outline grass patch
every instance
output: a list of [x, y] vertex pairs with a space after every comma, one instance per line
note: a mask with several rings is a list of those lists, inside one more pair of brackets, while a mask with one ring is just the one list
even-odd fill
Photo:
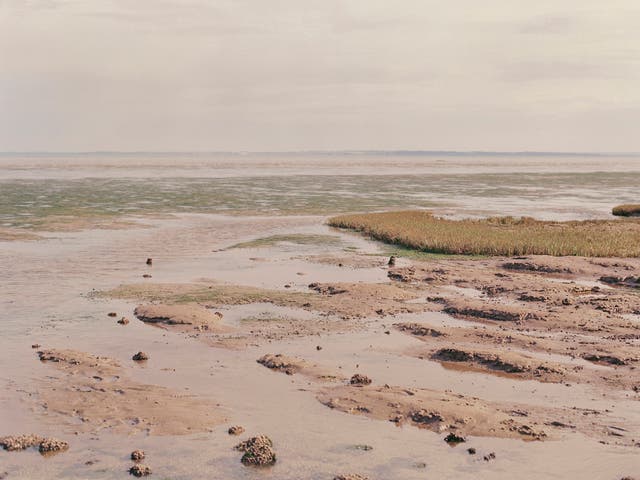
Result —
[[174, 304], [209, 303], [224, 305], [240, 305], [254, 303], [271, 303], [284, 306], [295, 305], [309, 301], [314, 295], [304, 292], [289, 292], [274, 290], [267, 290], [245, 286], [223, 285], [188, 284], [133, 284], [129, 285], [122, 285], [111, 290], [93, 293], [92, 296], [100, 298], [110, 298]]
[[298, 245], [317, 245], [336, 246], [341, 244], [340, 238], [332, 235], [310, 234], [289, 234], [285, 235], [274, 235], [260, 238], [236, 244], [227, 249], [242, 248], [260, 248], [271, 247], [281, 243], [290, 243]]
[[602, 220], [557, 222], [536, 220], [531, 218], [497, 217], [482, 219], [449, 220], [436, 217], [426, 211], [402, 211], [381, 213], [346, 215], [331, 218], [328, 224], [334, 227], [352, 229], [378, 240], [410, 249], [433, 254], [444, 254], [486, 256], [549, 255], [558, 256], [615, 257], [640, 257], [640, 220]]
[[[435, 252], [420, 250], [410, 247], [395, 244], [393, 245], [385, 245], [383, 249], [383, 255], [390, 256], [402, 257], [417, 260], [435, 260], [458, 259], [462, 259], [469, 260], [478, 259], [478, 260], [487, 258], [487, 255], [456, 254], [448, 253]], [[378, 256], [381, 254], [370, 254], [373, 255]]]
[[640, 216], [640, 204], [626, 204], [617, 206], [612, 209], [612, 214], [616, 216], [622, 216], [626, 217], [633, 216]]

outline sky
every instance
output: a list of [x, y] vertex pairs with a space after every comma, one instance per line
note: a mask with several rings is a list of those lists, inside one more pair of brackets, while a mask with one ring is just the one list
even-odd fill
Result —
[[309, 150], [447, 150], [640, 152], [640, 0], [627, 0], [178, 0], [0, 0], [0, 151], [286, 151]]

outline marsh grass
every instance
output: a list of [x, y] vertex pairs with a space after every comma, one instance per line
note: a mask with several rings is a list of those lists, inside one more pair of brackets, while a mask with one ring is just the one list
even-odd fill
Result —
[[536, 220], [531, 218], [495, 217], [480, 219], [451, 220], [436, 217], [426, 211], [402, 211], [379, 213], [336, 216], [328, 220], [331, 226], [359, 231], [370, 237], [390, 244], [433, 254], [445, 254], [483, 256], [551, 255], [558, 256], [619, 257], [640, 257], [640, 221], [632, 219], [622, 220], [600, 220], [557, 222]]
[[617, 206], [612, 209], [612, 214], [616, 216], [622, 216], [626, 217], [633, 216], [640, 216], [640, 204], [625, 204]]
[[339, 237], [330, 235], [310, 234], [283, 234], [259, 238], [245, 242], [239, 243], [231, 246], [227, 249], [252, 248], [262, 248], [274, 246], [283, 243], [289, 243], [299, 245], [314, 245], [337, 246], [341, 244], [341, 240]]

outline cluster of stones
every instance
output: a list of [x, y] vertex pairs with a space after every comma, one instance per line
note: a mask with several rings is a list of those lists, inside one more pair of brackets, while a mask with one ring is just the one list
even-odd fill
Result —
[[130, 457], [136, 464], [132, 466], [129, 470], [130, 474], [136, 477], [141, 477], [150, 475], [152, 472], [150, 467], [137, 462], [143, 461], [146, 455], [144, 451], [136, 449], [131, 453]]
[[9, 436], [0, 438], [0, 446], [7, 451], [18, 451], [33, 447], [37, 447], [40, 453], [44, 455], [58, 453], [66, 450], [70, 447], [67, 442], [53, 438], [46, 438], [31, 434], [25, 435]]

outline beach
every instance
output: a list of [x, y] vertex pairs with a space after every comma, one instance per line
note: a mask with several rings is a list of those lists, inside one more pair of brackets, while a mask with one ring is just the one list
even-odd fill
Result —
[[[318, 479], [354, 474], [374, 479], [470, 478], [485, 479], [584, 478], [608, 480], [637, 476], [640, 439], [640, 291], [634, 283], [640, 274], [640, 258], [521, 255], [508, 257], [420, 254], [379, 242], [356, 231], [329, 227], [329, 218], [342, 214], [415, 209], [427, 210], [451, 219], [512, 215], [548, 220], [610, 219], [613, 205], [636, 202], [640, 160], [634, 157], [520, 155], [518, 163], [502, 155], [352, 154], [243, 155], [111, 155], [3, 156], [0, 162], [0, 313], [4, 331], [0, 341], [0, 436], [33, 434], [67, 441], [69, 450], [45, 457], [32, 449], [15, 452], [0, 450], [0, 478], [127, 478], [132, 450], [143, 449], [153, 478]], [[269, 467], [246, 467], [235, 445], [259, 434], [270, 437], [278, 460]], [[240, 436], [227, 433], [235, 425], [244, 427]], [[140, 351], [148, 358], [139, 362], [131, 358]]]

